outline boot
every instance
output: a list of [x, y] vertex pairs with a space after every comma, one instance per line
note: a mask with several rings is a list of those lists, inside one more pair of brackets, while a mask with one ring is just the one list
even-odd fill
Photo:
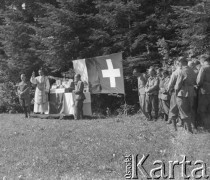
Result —
[[175, 131], [177, 131], [177, 123], [175, 119], [172, 120], [172, 121], [174, 128]]
[[148, 117], [147, 115], [148, 118], [147, 119], [148, 121], [152, 121], [152, 117], [151, 113], [148, 113]]
[[25, 118], [28, 118], [27, 109], [25, 106], [24, 109]]
[[184, 127], [184, 123], [182, 119], [179, 117], [177, 120], [177, 126], [180, 127]]
[[168, 121], [168, 115], [166, 114], [164, 114], [164, 119], [162, 120], [167, 121]]
[[154, 120], [157, 121], [158, 119], [158, 112], [155, 112]]

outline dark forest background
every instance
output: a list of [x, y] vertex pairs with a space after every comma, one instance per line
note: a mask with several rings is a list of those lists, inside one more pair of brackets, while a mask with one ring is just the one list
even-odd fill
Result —
[[[199, 60], [200, 56], [208, 51], [210, 42], [210, 1], [190, 0], [112, 0], [0, 0], [0, 112], [7, 112], [11, 110], [19, 111], [18, 99], [15, 93], [16, 89], [15, 85], [20, 81], [20, 74], [25, 73], [29, 79], [32, 72], [36, 72], [40, 67], [44, 67], [47, 75], [61, 76], [63, 72], [67, 72], [72, 66], [71, 61], [76, 59], [94, 57], [123, 51], [123, 57], [124, 73], [126, 92], [126, 101], [129, 106], [129, 110], [133, 113], [138, 100], [136, 91], [132, 90], [136, 88], [136, 83], [135, 79], [132, 75], [132, 68], [139, 67], [143, 70], [152, 65], [160, 66], [166, 64], [171, 64], [177, 57], [186, 55], [190, 58], [194, 58]], [[93, 99], [93, 108], [95, 112], [100, 112], [105, 113], [107, 106], [114, 111], [118, 108], [118, 112], [124, 108], [124, 98], [115, 97], [106, 95], [96, 95]]]

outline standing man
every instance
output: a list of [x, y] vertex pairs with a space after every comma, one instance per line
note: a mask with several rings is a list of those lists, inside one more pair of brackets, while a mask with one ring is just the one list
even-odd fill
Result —
[[158, 68], [156, 71], [157, 77], [159, 80], [159, 87], [158, 102], [159, 111], [159, 115], [161, 118], [165, 118], [162, 116], [164, 116], [163, 103], [162, 105], [161, 94], [160, 88], [163, 86], [164, 78], [162, 75], [163, 69], [162, 68]]
[[148, 72], [150, 77], [149, 78], [145, 87], [146, 97], [146, 111], [148, 115], [148, 120], [152, 120], [152, 110], [154, 111], [155, 115], [154, 117], [155, 121], [158, 119], [158, 101], [159, 85], [159, 80], [156, 76], [156, 72], [154, 68], [150, 68]]
[[200, 114], [201, 120], [204, 124], [204, 128], [205, 127], [209, 125], [210, 125], [210, 105], [210, 56], [205, 59], [202, 67], [201, 68], [197, 77], [197, 83], [199, 90], [198, 107], [198, 113]]
[[30, 101], [31, 103], [30, 96], [30, 88], [31, 90], [29, 82], [26, 82], [26, 78], [25, 74], [21, 74], [21, 81], [18, 85], [17, 92], [18, 90], [19, 101], [23, 109], [25, 114], [25, 118], [30, 118]]
[[196, 75], [194, 71], [188, 66], [188, 62], [186, 58], [184, 57], [179, 60], [179, 61], [181, 69], [178, 74], [177, 83], [176, 81], [175, 89], [177, 105], [179, 110], [179, 113], [185, 128], [188, 132], [193, 133], [194, 123], [193, 109], [195, 94], [196, 96], [194, 87], [196, 83]]
[[174, 88], [175, 85], [177, 80], [178, 74], [181, 69], [179, 65], [179, 62], [176, 60], [174, 63], [174, 67], [176, 67], [176, 68], [175, 72], [174, 70], [170, 78], [170, 80], [168, 84], [168, 92], [171, 96], [170, 102], [170, 106], [168, 118], [168, 124], [174, 123], [173, 124], [175, 131], [177, 131], [177, 121], [179, 113], [179, 112], [176, 100], [176, 96]]
[[81, 76], [80, 74], [76, 74], [74, 78], [75, 88], [75, 90], [73, 90], [74, 95], [75, 93], [75, 97], [74, 100], [75, 98], [74, 114], [74, 119], [76, 120], [83, 119], [83, 101], [85, 100], [85, 96], [83, 92], [84, 90], [84, 84], [81, 80]]
[[138, 83], [138, 90], [139, 100], [140, 108], [142, 112], [145, 116], [146, 117], [147, 117], [146, 110], [146, 104], [145, 99], [146, 95], [145, 90], [145, 86], [147, 82], [147, 79], [146, 74], [142, 73], [139, 72], [139, 69], [135, 68], [133, 72], [133, 75], [137, 77]]
[[168, 119], [169, 110], [170, 106], [170, 97], [168, 93], [167, 88], [169, 81], [170, 80], [168, 71], [164, 70], [162, 72], [162, 77], [160, 81], [160, 86], [159, 84], [160, 89], [159, 91], [161, 103], [162, 104], [162, 108], [164, 115], [164, 120], [167, 121]]
[[44, 114], [48, 112], [48, 96], [50, 88], [50, 85], [48, 77], [45, 76], [43, 70], [41, 69], [38, 71], [39, 75], [38, 77], [35, 77], [35, 73], [33, 71], [32, 76], [30, 80], [31, 82], [32, 83], [36, 85], [36, 87], [34, 101], [34, 113], [39, 113]]
[[[198, 111], [197, 113], [198, 105], [198, 98], [199, 90], [197, 86], [194, 87], [196, 95], [195, 96], [193, 108], [194, 108], [193, 110], [194, 114], [193, 115], [193, 119], [195, 123], [195, 127], [196, 129], [199, 123], [199, 119], [200, 119], [198, 116]], [[195, 60], [196, 61], [190, 61], [188, 62], [188, 66], [195, 72], [196, 76], [196, 78], [198, 74], [201, 67], [201, 65], [199, 61]]]

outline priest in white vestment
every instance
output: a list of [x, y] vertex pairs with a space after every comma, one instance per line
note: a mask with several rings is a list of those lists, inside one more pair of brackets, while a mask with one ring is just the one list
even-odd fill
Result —
[[47, 76], [44, 76], [43, 70], [41, 68], [39, 71], [39, 76], [35, 77], [35, 73], [33, 72], [31, 79], [30, 78], [31, 83], [36, 84], [36, 87], [34, 101], [34, 113], [48, 114], [49, 110], [48, 96], [50, 89], [50, 85], [49, 80]]

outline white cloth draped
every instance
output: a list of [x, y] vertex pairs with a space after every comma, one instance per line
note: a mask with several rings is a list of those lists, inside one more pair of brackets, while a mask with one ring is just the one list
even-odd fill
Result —
[[49, 111], [48, 94], [50, 89], [50, 85], [48, 77], [44, 76], [33, 77], [33, 75], [30, 80], [31, 82], [32, 83], [37, 85], [35, 92], [34, 103], [34, 113], [43, 113], [48, 114], [49, 112]]

